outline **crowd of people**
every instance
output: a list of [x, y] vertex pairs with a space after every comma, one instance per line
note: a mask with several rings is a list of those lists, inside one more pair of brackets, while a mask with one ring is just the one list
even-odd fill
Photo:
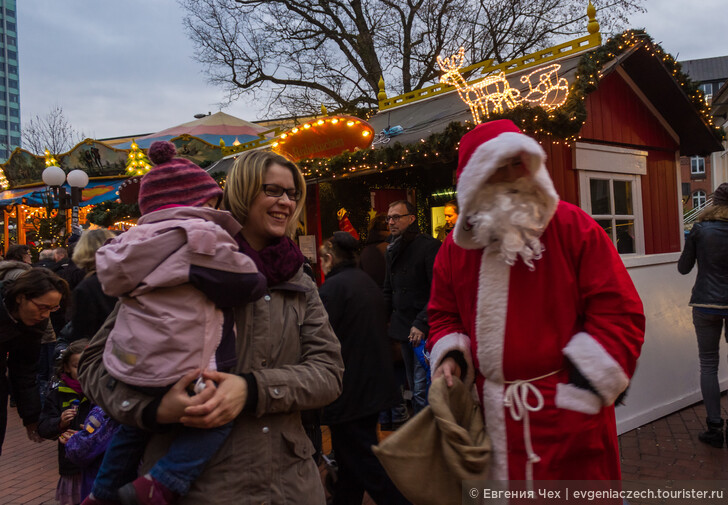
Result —
[[[309, 265], [293, 239], [306, 199], [306, 184], [296, 164], [269, 151], [248, 151], [236, 158], [223, 189], [202, 169], [176, 155], [173, 143], [155, 142], [148, 153], [155, 166], [141, 179], [139, 225], [121, 234], [89, 229], [65, 248], [44, 251], [34, 265], [27, 245], [12, 245], [0, 265], [0, 355], [0, 451], [10, 394], [31, 440], [57, 440], [59, 477], [56, 495], [60, 505], [290, 503], [323, 505], [327, 500], [319, 469], [320, 423], [329, 426], [337, 473], [328, 489], [333, 505], [361, 503], [365, 492], [378, 504], [408, 504], [372, 451], [380, 429], [393, 429], [426, 408], [430, 380], [441, 377], [452, 387], [456, 377], [477, 393], [493, 448], [489, 476], [498, 480], [620, 479], [614, 407], [623, 397], [640, 356], [645, 322], [641, 301], [614, 245], [598, 224], [579, 208], [559, 200], [545, 166], [544, 149], [508, 120], [480, 124], [460, 140], [456, 200], [447, 203], [439, 240], [420, 231], [413, 203], [399, 199], [371, 220], [365, 243], [340, 230], [322, 241], [318, 256], [325, 279], [319, 288]], [[708, 429], [699, 440], [719, 448], [724, 442], [717, 381], [718, 343], [727, 317], [725, 256], [728, 184], [717, 190], [712, 213], [706, 212], [689, 237], [678, 269], [687, 274], [697, 260], [699, 273], [691, 302], [700, 351], [701, 385], [708, 413]]]

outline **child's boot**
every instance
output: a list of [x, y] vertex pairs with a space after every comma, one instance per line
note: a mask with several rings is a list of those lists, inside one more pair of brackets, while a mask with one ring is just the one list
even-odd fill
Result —
[[163, 485], [157, 480], [147, 473], [119, 489], [119, 498], [122, 505], [169, 505], [175, 502], [178, 497], [178, 495]]
[[722, 448], [724, 443], [723, 420], [718, 423], [711, 422], [706, 419], [708, 430], [699, 434], [698, 438], [702, 442], [717, 448]]
[[115, 501], [102, 500], [93, 496], [91, 493], [89, 496], [82, 501], [80, 505], [120, 505], [119, 502]]

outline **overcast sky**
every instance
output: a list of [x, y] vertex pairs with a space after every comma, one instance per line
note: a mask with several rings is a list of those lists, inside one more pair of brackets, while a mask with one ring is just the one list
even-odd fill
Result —
[[[92, 139], [152, 132], [192, 120], [196, 113], [216, 112], [224, 95], [221, 89], [208, 84], [201, 65], [193, 60], [194, 49], [182, 26], [183, 13], [174, 0], [125, 0], [121, 1], [77, 0], [18, 0], [18, 22], [21, 116], [23, 126], [36, 116], [44, 116], [56, 105], [61, 106], [71, 125]], [[696, 5], [680, 0], [646, 0], [647, 13], [634, 17], [630, 26], [644, 28], [667, 51], [682, 60], [728, 55], [728, 45], [725, 41], [726, 0], [703, 0]], [[252, 100], [242, 99], [223, 111], [246, 120], [264, 119]]]

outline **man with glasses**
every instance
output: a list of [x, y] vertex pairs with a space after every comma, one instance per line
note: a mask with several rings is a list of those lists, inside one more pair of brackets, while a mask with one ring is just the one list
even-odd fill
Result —
[[434, 261], [440, 245], [439, 241], [428, 235], [420, 233], [416, 221], [416, 212], [414, 207], [409, 201], [401, 200], [390, 204], [387, 215], [387, 221], [390, 231], [390, 242], [386, 254], [386, 272], [384, 284], [385, 301], [391, 314], [389, 333], [390, 338], [400, 342], [407, 378], [412, 394], [412, 406], [415, 414], [424, 408], [427, 402], [427, 372], [415, 355], [415, 349], [425, 341], [429, 330], [427, 312]]

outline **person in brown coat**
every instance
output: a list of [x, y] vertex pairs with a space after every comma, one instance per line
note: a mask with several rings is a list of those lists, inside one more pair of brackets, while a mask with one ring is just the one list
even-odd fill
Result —
[[195, 378], [192, 373], [182, 379], [159, 401], [112, 380], [103, 367], [102, 356], [106, 338], [115, 321], [116, 313], [112, 313], [83, 355], [80, 366], [80, 379], [87, 395], [118, 421], [157, 431], [147, 447], [141, 471], [146, 472], [165, 451], [176, 432], [175, 424], [180, 423], [190, 427], [209, 428], [233, 421], [233, 428], [226, 444], [215, 456], [179, 504], [278, 504], [325, 505], [325, 496], [318, 469], [311, 456], [314, 449], [301, 424], [300, 411], [324, 407], [337, 398], [342, 390], [343, 365], [339, 343], [331, 327], [314, 283], [303, 271], [303, 255], [289, 237], [295, 229], [305, 198], [305, 184], [298, 167], [285, 158], [270, 152], [252, 151], [243, 154], [237, 159], [227, 179], [222, 205], [245, 227], [237, 238], [242, 250], [252, 258], [267, 280], [267, 293], [258, 301], [235, 308], [236, 342], [221, 342], [218, 353], [235, 353], [230, 373], [205, 372], [209, 385], [201, 394], [190, 397], [185, 389]]

